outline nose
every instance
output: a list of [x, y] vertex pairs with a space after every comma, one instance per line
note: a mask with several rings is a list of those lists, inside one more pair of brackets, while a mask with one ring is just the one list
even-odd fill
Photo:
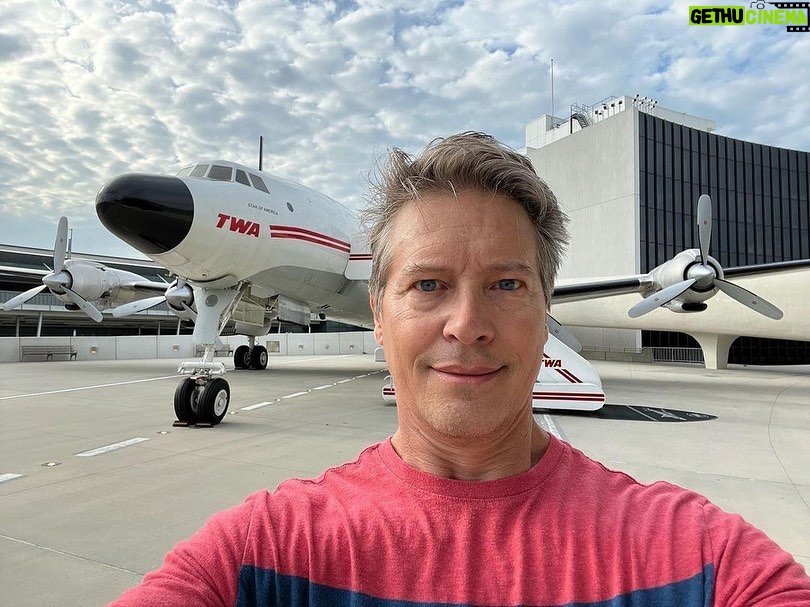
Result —
[[493, 316], [496, 311], [484, 293], [459, 293], [448, 307], [447, 316], [443, 331], [445, 339], [452, 341], [457, 341], [465, 345], [482, 345], [490, 342], [494, 336], [495, 330], [495, 320]]
[[164, 253], [174, 248], [182, 242], [190, 230], [194, 215], [193, 197], [185, 183], [178, 177], [143, 174], [125, 174], [111, 180], [102, 187], [96, 198], [96, 212], [103, 225], [114, 234], [146, 255]]

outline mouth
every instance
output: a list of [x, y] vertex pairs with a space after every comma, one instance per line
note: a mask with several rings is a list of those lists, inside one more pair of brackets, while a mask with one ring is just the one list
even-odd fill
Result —
[[436, 373], [439, 379], [450, 383], [471, 385], [482, 384], [494, 379], [504, 367], [469, 367], [458, 365], [444, 365], [440, 366], [430, 367], [432, 371]]

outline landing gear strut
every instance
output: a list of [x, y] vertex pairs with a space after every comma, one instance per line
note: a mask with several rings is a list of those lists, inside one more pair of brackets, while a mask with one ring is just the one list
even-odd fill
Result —
[[177, 371], [190, 375], [177, 386], [174, 396], [174, 408], [177, 419], [173, 426], [215, 426], [221, 422], [227, 411], [230, 398], [230, 388], [225, 378], [213, 376], [225, 374], [225, 367], [223, 363], [213, 361], [215, 345], [206, 345], [202, 360], [194, 362], [182, 362]]

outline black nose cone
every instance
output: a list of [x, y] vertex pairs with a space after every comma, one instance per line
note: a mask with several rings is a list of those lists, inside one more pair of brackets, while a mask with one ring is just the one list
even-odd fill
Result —
[[181, 243], [190, 230], [194, 214], [193, 198], [186, 184], [178, 177], [143, 174], [125, 174], [113, 179], [103, 186], [96, 197], [96, 212], [103, 225], [115, 235], [145, 254], [159, 254], [171, 250]]

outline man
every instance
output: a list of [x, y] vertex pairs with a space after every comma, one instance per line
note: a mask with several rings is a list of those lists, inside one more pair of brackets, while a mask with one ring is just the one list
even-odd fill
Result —
[[810, 580], [790, 556], [739, 517], [724, 513], [701, 496], [665, 483], [642, 485], [622, 473], [611, 472], [536, 426], [531, 413], [531, 392], [547, 336], [544, 319], [566, 238], [565, 219], [555, 198], [524, 158], [483, 134], [467, 133], [435, 141], [417, 159], [395, 150], [367, 215], [374, 267], [369, 289], [377, 339], [384, 347], [397, 390], [399, 426], [391, 439], [366, 449], [355, 462], [327, 471], [316, 481], [289, 480], [272, 493], [255, 493], [241, 506], [213, 517], [194, 537], [173, 549], [160, 569], [146, 576], [142, 585], [124, 594], [117, 605], [332, 605], [401, 606], [436, 605], [706, 607], [810, 605]]

